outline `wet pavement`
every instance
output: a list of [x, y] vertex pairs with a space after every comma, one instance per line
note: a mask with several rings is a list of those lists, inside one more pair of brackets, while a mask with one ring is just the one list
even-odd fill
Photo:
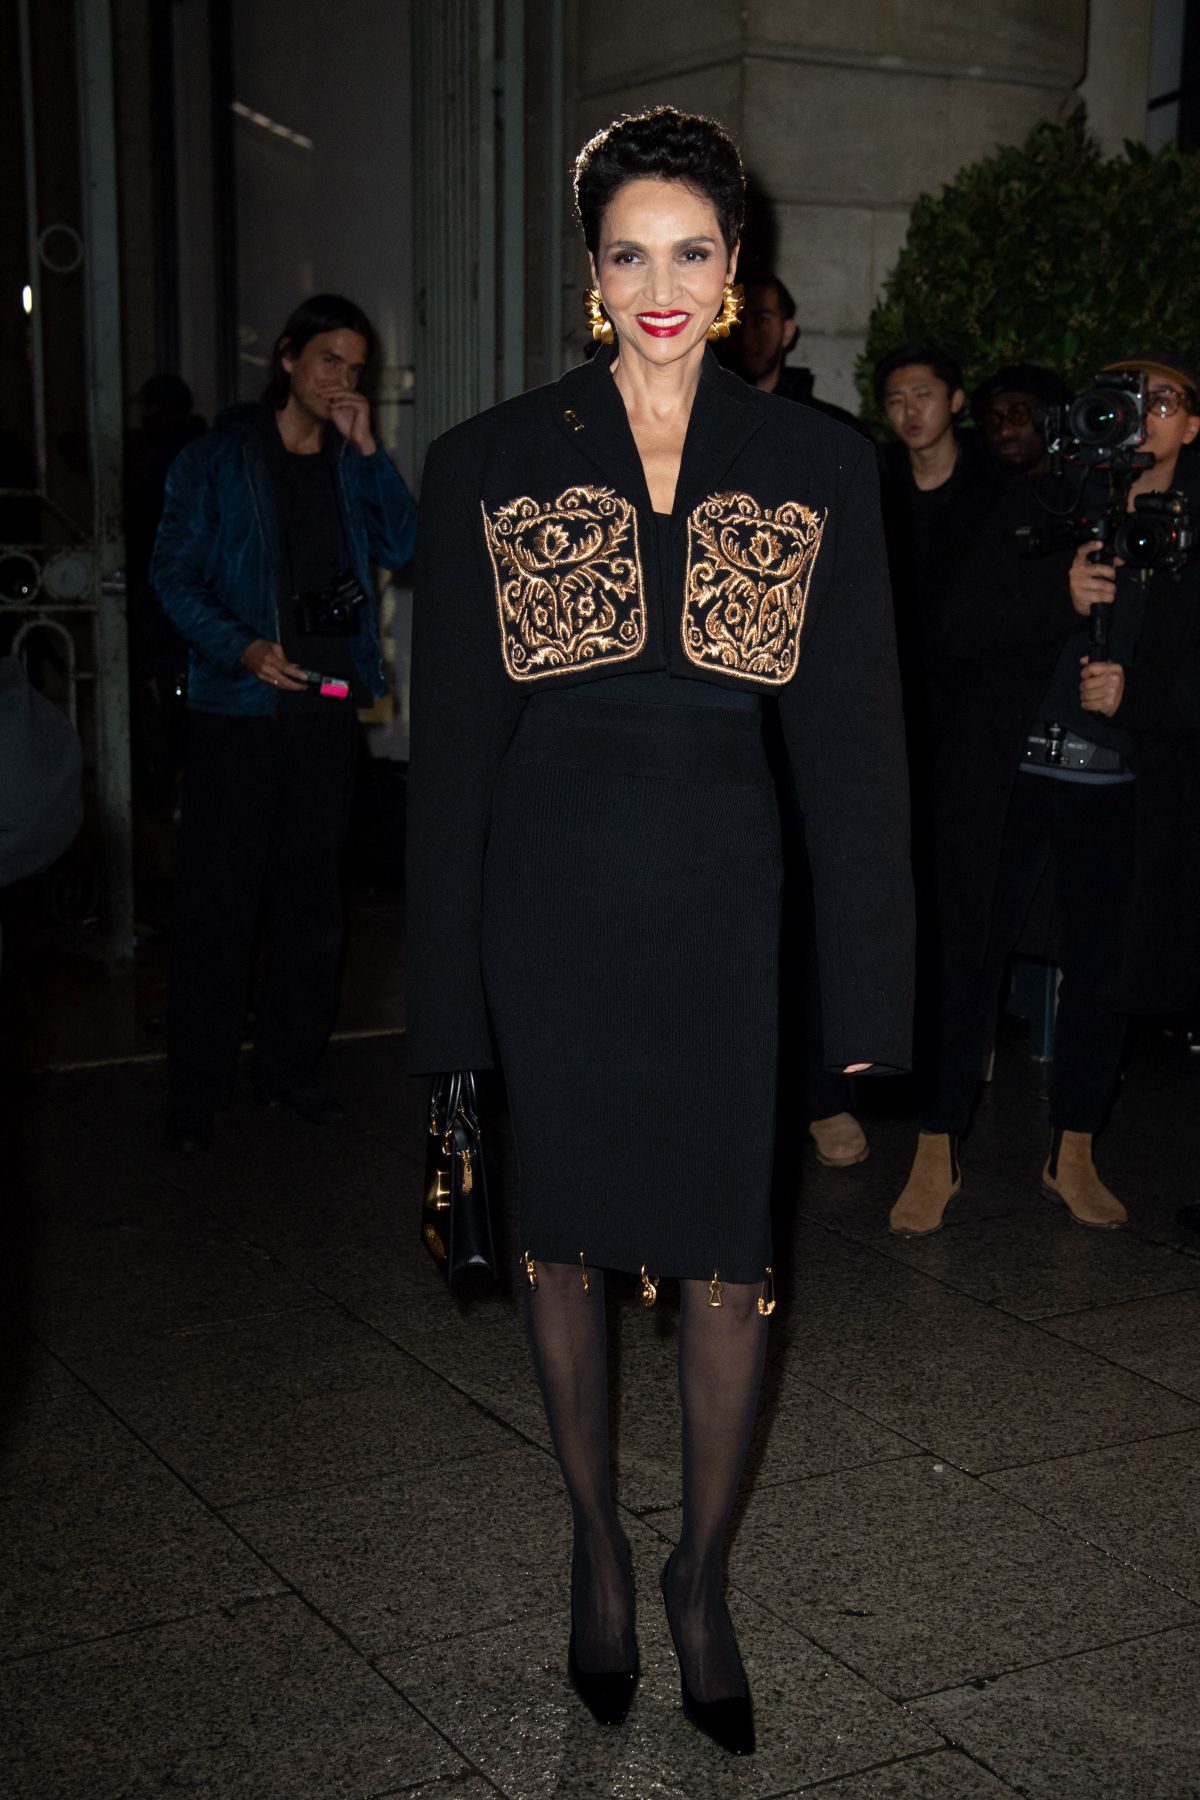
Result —
[[[1, 1336], [6, 1353], [0, 1791], [14, 1800], [324, 1800], [328, 1797], [622, 1796], [637, 1800], [814, 1794], [846, 1800], [1194, 1800], [1200, 1793], [1196, 1668], [1200, 1665], [1200, 1237], [1176, 1225], [1177, 1206], [1200, 1197], [1193, 1166], [1200, 1064], [1143, 1031], [1098, 1160], [1133, 1217], [1127, 1233], [1084, 1232], [1038, 1192], [1046, 1136], [1038, 1068], [1008, 1035], [964, 1156], [965, 1189], [944, 1232], [924, 1242], [892, 1238], [885, 1219], [911, 1153], [911, 1112], [902, 1089], [865, 1091], [871, 1159], [845, 1173], [821, 1169], [805, 1147], [780, 1185], [779, 1289], [764, 1410], [730, 1561], [731, 1598], [758, 1711], [759, 1755], [732, 1763], [685, 1723], [656, 1578], [676, 1527], [679, 1487], [671, 1289], [649, 1313], [629, 1291], [614, 1296], [619, 1496], [636, 1561], [643, 1679], [625, 1727], [601, 1731], [566, 1684], [568, 1520], [511, 1294], [456, 1308], [417, 1244], [425, 1088], [404, 1078], [400, 1035], [337, 1043], [327, 1065], [349, 1120], [323, 1130], [253, 1105], [246, 1080], [209, 1153], [181, 1159], [163, 1143], [165, 1069], [156, 1061], [43, 1074], [19, 1083], [25, 1179], [7, 1163]], [[511, 1201], [513, 1160], [501, 1114], [492, 1121], [493, 1164]], [[501, 1232], [508, 1269], [518, 1249], [510, 1218]]]

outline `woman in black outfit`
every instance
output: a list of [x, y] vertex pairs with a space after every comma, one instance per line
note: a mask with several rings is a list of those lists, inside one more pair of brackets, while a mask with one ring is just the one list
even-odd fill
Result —
[[777, 706], [805, 824], [816, 893], [827, 1063], [837, 1068], [906, 1065], [911, 1013], [911, 922], [903, 738], [873, 449], [859, 435], [818, 413], [754, 390], [721, 369], [705, 343], [736, 317], [735, 267], [745, 185], [737, 149], [715, 122], [659, 108], [601, 131], [579, 154], [574, 185], [594, 283], [587, 302], [601, 348], [591, 363], [450, 431], [431, 448], [424, 479], [414, 636], [409, 814], [410, 974], [408, 1044], [413, 1073], [490, 1065], [499, 1049], [519, 1149], [528, 1337], [573, 1515], [571, 1679], [598, 1719], [623, 1717], [637, 1677], [632, 1566], [610, 1493], [604, 1269], [632, 1271], [649, 1306], [663, 1276], [680, 1280], [679, 1380], [684, 1422], [683, 1531], [661, 1578], [689, 1718], [733, 1752], [753, 1749], [751, 1701], [723, 1590], [724, 1539], [754, 1421], [773, 1297], [769, 1213], [775, 1087], [780, 876], [779, 815], [762, 744], [763, 708]]

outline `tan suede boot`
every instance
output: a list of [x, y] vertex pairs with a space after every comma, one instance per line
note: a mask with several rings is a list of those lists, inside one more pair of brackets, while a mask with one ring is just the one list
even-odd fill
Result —
[[807, 1129], [814, 1140], [818, 1162], [828, 1167], [847, 1167], [863, 1162], [869, 1156], [869, 1147], [861, 1126], [850, 1112], [841, 1112], [822, 1119], [813, 1120]]
[[901, 1235], [929, 1235], [941, 1229], [947, 1204], [961, 1191], [961, 1173], [958, 1162], [956, 1141], [950, 1134], [921, 1132], [908, 1180], [889, 1216], [890, 1230]]
[[1050, 1153], [1042, 1175], [1043, 1192], [1064, 1202], [1075, 1223], [1101, 1229], [1115, 1229], [1125, 1225], [1128, 1219], [1126, 1210], [1117, 1198], [1100, 1180], [1092, 1156], [1092, 1134], [1067, 1131], [1054, 1131]]

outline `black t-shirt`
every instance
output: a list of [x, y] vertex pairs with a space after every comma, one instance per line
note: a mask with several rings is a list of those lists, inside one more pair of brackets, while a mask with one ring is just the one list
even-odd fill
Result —
[[[286, 450], [272, 412], [268, 410], [262, 424], [267, 465], [275, 495], [280, 532], [281, 580], [279, 599], [280, 640], [287, 658], [304, 668], [349, 683], [351, 702], [364, 706], [371, 703], [353, 660], [350, 636], [305, 632], [296, 596], [325, 591], [350, 564], [336, 486], [335, 448], [326, 441], [317, 453], [299, 454]], [[340, 702], [309, 689], [304, 693], [279, 693], [280, 709], [290, 711], [326, 710]]]

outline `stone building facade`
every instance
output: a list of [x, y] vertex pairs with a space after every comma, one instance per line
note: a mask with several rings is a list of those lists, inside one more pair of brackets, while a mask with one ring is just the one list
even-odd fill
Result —
[[999, 144], [1018, 142], [1036, 121], [1064, 117], [1083, 97], [1106, 149], [1144, 135], [1153, 0], [992, 0], [986, 5], [940, 0], [845, 0], [838, 7], [807, 0], [690, 0], [688, 7], [655, 9], [650, 32], [644, 0], [608, 0], [599, 8], [576, 1], [569, 78], [575, 143], [617, 113], [666, 100], [719, 117], [736, 135], [761, 204], [750, 229], [797, 299], [802, 335], [800, 358], [814, 369], [822, 397], [856, 406], [852, 375], [872, 305], [903, 244], [910, 207], [919, 194], [938, 191], [962, 167]]

